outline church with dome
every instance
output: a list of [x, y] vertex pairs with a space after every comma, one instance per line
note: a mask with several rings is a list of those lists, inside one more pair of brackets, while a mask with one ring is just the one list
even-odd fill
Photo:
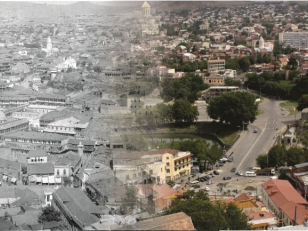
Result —
[[139, 18], [138, 23], [141, 27], [142, 32], [142, 36], [151, 35], [155, 35], [159, 34], [159, 25], [155, 18], [152, 15], [151, 10], [151, 6], [145, 1], [141, 7], [142, 15], [141, 13], [141, 18]]

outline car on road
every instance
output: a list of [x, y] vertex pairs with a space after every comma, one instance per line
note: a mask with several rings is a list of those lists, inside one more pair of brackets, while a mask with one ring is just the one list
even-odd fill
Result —
[[231, 172], [236, 172], [236, 168], [234, 166], [231, 170]]
[[197, 184], [192, 186], [194, 189], [201, 188], [201, 186]]
[[205, 187], [204, 191], [205, 190], [206, 191], [210, 191], [210, 188], [209, 187]]
[[215, 170], [213, 173], [216, 175], [219, 175], [219, 172]]
[[254, 129], [253, 133], [257, 133], [259, 131], [256, 129]]
[[237, 175], [240, 176], [243, 176], [243, 173], [239, 171], [235, 174]]
[[229, 180], [233, 178], [229, 176], [228, 176], [224, 177], [223, 176], [223, 180]]

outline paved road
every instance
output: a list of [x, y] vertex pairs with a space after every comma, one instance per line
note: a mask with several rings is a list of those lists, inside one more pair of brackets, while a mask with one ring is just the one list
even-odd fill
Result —
[[[264, 98], [262, 102], [259, 107], [259, 109], [265, 112], [265, 113], [257, 117], [256, 121], [248, 126], [248, 130], [242, 132], [240, 138], [227, 153], [227, 155], [233, 154], [234, 161], [230, 163], [228, 162], [222, 167], [218, 169], [221, 174], [215, 177], [216, 182], [220, 182], [224, 176], [230, 176], [234, 178], [241, 178], [243, 177], [236, 176], [235, 173], [231, 173], [231, 169], [234, 167], [243, 173], [246, 171], [251, 169], [251, 167], [256, 166], [256, 159], [258, 155], [267, 153], [271, 146], [273, 146], [277, 135], [286, 129], [286, 125], [290, 123], [294, 123], [295, 117], [294, 115], [287, 115], [290, 114], [278, 106], [281, 101], [270, 99]], [[257, 133], [253, 133], [254, 129], [257, 129]], [[299, 119], [299, 116], [296, 116], [296, 119]]]

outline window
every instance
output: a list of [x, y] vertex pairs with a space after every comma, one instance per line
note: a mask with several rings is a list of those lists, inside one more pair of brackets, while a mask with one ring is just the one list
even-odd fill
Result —
[[57, 175], [61, 174], [60, 173], [59, 169], [58, 171], [57, 169]]
[[168, 163], [167, 161], [166, 166], [169, 167], [170, 165], [169, 161]]
[[170, 173], [170, 169], [168, 169], [167, 168], [166, 173]]
[[166, 157], [167, 160], [169, 160], [169, 157]]
[[63, 172], [64, 175], [66, 175], [66, 169], [64, 169]]
[[153, 170], [150, 170], [150, 175], [154, 174], [153, 173]]

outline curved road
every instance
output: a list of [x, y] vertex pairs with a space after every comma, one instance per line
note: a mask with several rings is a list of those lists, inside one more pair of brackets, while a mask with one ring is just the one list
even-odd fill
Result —
[[[256, 121], [248, 126], [248, 130], [242, 132], [240, 138], [233, 146], [228, 152], [227, 155], [233, 154], [234, 159], [232, 163], [227, 162], [223, 167], [219, 168], [220, 175], [216, 177], [216, 181], [220, 181], [224, 176], [239, 177], [230, 171], [234, 166], [237, 172], [238, 171], [244, 172], [251, 169], [251, 167], [256, 166], [256, 158], [261, 154], [266, 154], [272, 145], [273, 147], [277, 135], [284, 129], [288, 123], [294, 123], [295, 115], [288, 115], [289, 113], [278, 106], [281, 101], [265, 98], [259, 106], [259, 109], [265, 112], [265, 113], [257, 117]], [[253, 133], [254, 129], [257, 129], [257, 133]], [[296, 119], [300, 119], [298, 115]]]

